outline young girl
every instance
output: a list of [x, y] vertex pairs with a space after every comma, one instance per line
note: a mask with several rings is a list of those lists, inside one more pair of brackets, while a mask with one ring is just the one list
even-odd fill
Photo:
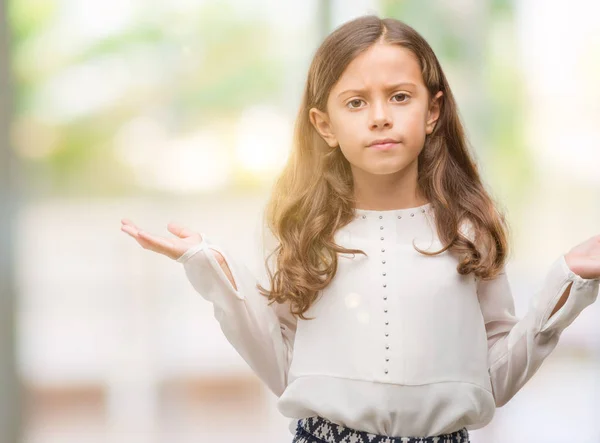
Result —
[[[277, 246], [266, 261], [271, 290], [263, 288], [245, 266], [203, 235], [171, 223], [168, 228], [176, 237], [164, 238], [142, 232], [125, 218], [121, 228], [146, 248], [181, 262], [194, 289], [212, 305], [226, 338], [278, 398], [278, 409], [296, 425], [294, 442], [469, 442], [469, 431], [488, 425], [496, 408], [506, 404], [532, 376], [555, 347], [563, 330], [597, 297], [600, 279], [600, 236], [595, 236], [555, 259], [522, 320], [517, 318], [505, 269], [508, 247], [506, 222], [485, 189], [467, 145], [451, 89], [431, 47], [415, 30], [400, 21], [364, 15], [341, 26], [323, 41], [312, 62], [295, 128], [293, 152], [274, 189], [266, 217]], [[276, 259], [272, 273], [269, 258]]]

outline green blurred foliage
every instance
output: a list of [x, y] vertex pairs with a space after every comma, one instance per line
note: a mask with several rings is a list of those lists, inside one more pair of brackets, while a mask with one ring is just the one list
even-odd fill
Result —
[[[9, 4], [15, 89], [16, 125], [23, 128], [15, 143], [17, 152], [35, 151], [35, 145], [22, 150], [21, 142], [37, 143], [26, 134], [43, 133], [42, 129], [50, 125], [58, 144], [46, 154], [38, 156], [23, 156], [24, 170], [34, 175], [28, 178], [32, 193], [101, 195], [125, 193], [134, 185], [131, 176], [116, 159], [112, 147], [112, 141], [122, 125], [139, 115], [150, 114], [157, 116], [174, 137], [221, 119], [234, 121], [243, 108], [256, 103], [276, 100], [282, 86], [283, 62], [271, 49], [277, 38], [265, 22], [240, 16], [234, 10], [234, 2], [208, 2], [186, 13], [172, 11], [160, 14], [159, 20], [153, 17], [153, 11], [144, 11], [127, 29], [94, 41], [70, 53], [59, 52], [55, 46], [58, 2], [38, 0], [13, 0]], [[54, 117], [42, 99], [42, 93], [48, 84], [72, 68], [85, 66], [104, 61], [130, 66], [132, 74], [141, 70], [134, 63], [145, 62], [157, 72], [148, 73], [160, 79], [157, 83], [132, 82], [133, 86], [110, 104], [66, 120]], [[80, 91], [83, 99], [87, 91]]]

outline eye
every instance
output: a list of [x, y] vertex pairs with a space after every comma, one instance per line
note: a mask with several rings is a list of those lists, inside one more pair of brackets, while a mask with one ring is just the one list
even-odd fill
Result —
[[[360, 99], [354, 99], [350, 101], [345, 105], [351, 109], [358, 109], [359, 105], [359, 104], [364, 101]], [[396, 97], [403, 97], [406, 99], [397, 101], [399, 103], [407, 102], [410, 97], [410, 96], [404, 93], [400, 93], [393, 96]], [[357, 106], [353, 106], [352, 104], [357, 104]]]
[[406, 99], [405, 100], [401, 100], [400, 102], [404, 102], [408, 100], [409, 96], [407, 94], [403, 93], [398, 93], [400, 94], [397, 94], [393, 97], [398, 97], [403, 96], [401, 97], [406, 97]]
[[[360, 99], [354, 99], [350, 101], [347, 104], [347, 106], [353, 103], [359, 102], [359, 103], [363, 101]], [[355, 109], [358, 107], [353, 106], [349, 106], [350, 109]]]

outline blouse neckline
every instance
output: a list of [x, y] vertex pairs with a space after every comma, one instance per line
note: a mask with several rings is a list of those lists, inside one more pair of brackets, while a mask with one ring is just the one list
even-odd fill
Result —
[[430, 212], [433, 203], [429, 202], [425, 204], [415, 207], [399, 209], [385, 210], [370, 210], [366, 209], [354, 208], [355, 213], [356, 217], [361, 216], [364, 218], [370, 218], [373, 216], [386, 216], [386, 218], [390, 216], [398, 216], [400, 217], [406, 215], [410, 216], [412, 214]]

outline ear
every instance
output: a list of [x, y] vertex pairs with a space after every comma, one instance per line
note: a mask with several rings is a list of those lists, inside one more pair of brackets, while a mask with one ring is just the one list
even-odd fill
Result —
[[309, 117], [312, 124], [321, 136], [331, 148], [336, 148], [339, 144], [336, 137], [333, 133], [331, 124], [329, 118], [327, 114], [313, 107], [309, 111]]
[[438, 92], [431, 101], [428, 113], [428, 118], [426, 126], [426, 133], [431, 134], [435, 127], [437, 121], [440, 115], [442, 98], [443, 92], [439, 90]]

